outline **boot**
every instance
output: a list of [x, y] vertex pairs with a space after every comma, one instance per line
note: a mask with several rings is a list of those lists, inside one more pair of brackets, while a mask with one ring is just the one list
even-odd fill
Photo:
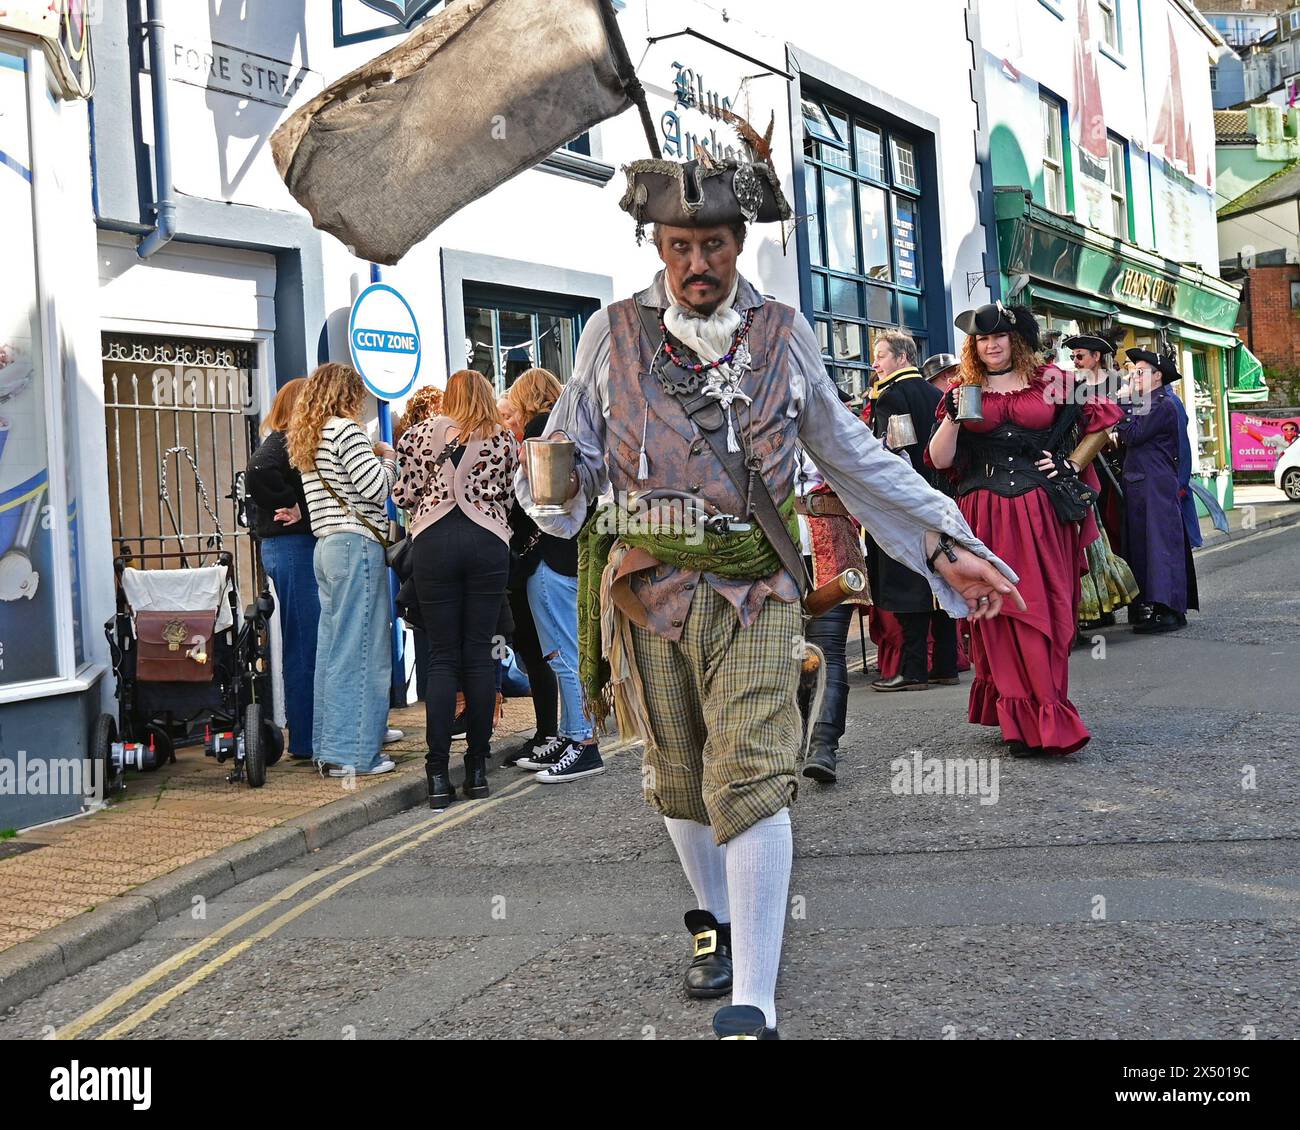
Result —
[[454, 800], [455, 794], [450, 779], [447, 765], [434, 766], [426, 763], [426, 776], [429, 792], [429, 805], [432, 810], [439, 811], [446, 809]]
[[465, 799], [479, 799], [487, 797], [489, 793], [485, 763], [486, 759], [480, 755], [467, 755], [465, 759], [465, 778], [462, 790]]
[[832, 784], [836, 782], [837, 749], [833, 743], [820, 739], [815, 735], [811, 743], [802, 771], [803, 776], [825, 784]]
[[711, 913], [698, 909], [686, 912], [685, 925], [694, 938], [693, 958], [684, 979], [687, 995], [695, 998], [713, 998], [727, 995], [732, 989], [731, 924], [719, 924]]

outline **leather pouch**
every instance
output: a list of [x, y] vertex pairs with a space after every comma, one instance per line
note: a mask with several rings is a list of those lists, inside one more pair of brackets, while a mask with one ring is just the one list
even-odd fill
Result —
[[137, 641], [136, 676], [138, 680], [148, 682], [210, 682], [213, 677], [212, 645], [216, 618], [216, 611], [194, 612], [146, 611], [135, 614], [135, 628]]

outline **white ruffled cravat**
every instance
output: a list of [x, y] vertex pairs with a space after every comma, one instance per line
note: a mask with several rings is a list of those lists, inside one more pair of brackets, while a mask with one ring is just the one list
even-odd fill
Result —
[[[664, 315], [664, 324], [672, 335], [704, 362], [715, 362], [731, 350], [735, 334], [742, 324], [743, 318], [733, 307], [739, 284], [738, 273], [727, 296], [710, 315], [702, 315], [681, 302], [665, 274], [666, 293], [671, 303]], [[699, 391], [716, 400], [724, 410], [728, 426], [727, 443], [729, 452], [739, 452], [740, 448], [735, 430], [733, 404], [737, 400], [750, 404], [751, 398], [739, 388], [746, 368], [729, 363], [720, 365], [704, 374], [705, 382]]]

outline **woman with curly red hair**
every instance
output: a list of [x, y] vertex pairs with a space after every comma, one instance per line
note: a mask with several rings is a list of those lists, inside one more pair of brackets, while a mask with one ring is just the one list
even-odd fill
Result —
[[[1038, 324], [1027, 308], [1003, 306], [1000, 302], [962, 313], [955, 324], [966, 333], [960, 377], [938, 408], [939, 424], [930, 441], [927, 458], [936, 468], [949, 469], [956, 486], [960, 510], [976, 534], [1019, 575], [1026, 610], [1005, 606], [1001, 617], [973, 621], [974, 680], [969, 701], [970, 722], [1000, 727], [1013, 755], [1068, 754], [1082, 747], [1091, 737], [1068, 694], [1068, 660], [1075, 637], [1080, 574], [1087, 569], [1081, 549], [1081, 531], [1090, 492], [1077, 481], [1080, 468], [1092, 459], [1121, 414], [1113, 402], [1101, 398], [1073, 404], [1064, 372], [1038, 363]], [[961, 387], [982, 389], [982, 418], [958, 420], [957, 397]]]

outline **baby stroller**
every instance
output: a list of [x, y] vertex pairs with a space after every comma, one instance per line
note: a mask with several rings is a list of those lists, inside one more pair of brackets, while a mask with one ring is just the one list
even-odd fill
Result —
[[[275, 606], [269, 591], [263, 591], [238, 619], [239, 600], [233, 576], [234, 555], [219, 548], [219, 530], [214, 564], [191, 567], [191, 559], [212, 554], [181, 550], [119, 555], [114, 562], [117, 611], [104, 625], [116, 681], [117, 715], [101, 714], [94, 727], [92, 750], [109, 792], [123, 787], [126, 768], [149, 771], [175, 758], [176, 747], [202, 742], [205, 754], [234, 764], [227, 781], [246, 781], [252, 789], [264, 785], [266, 768], [278, 762], [283, 751], [283, 735], [270, 716], [269, 622]], [[159, 562], [158, 568], [138, 568], [146, 562]]]

